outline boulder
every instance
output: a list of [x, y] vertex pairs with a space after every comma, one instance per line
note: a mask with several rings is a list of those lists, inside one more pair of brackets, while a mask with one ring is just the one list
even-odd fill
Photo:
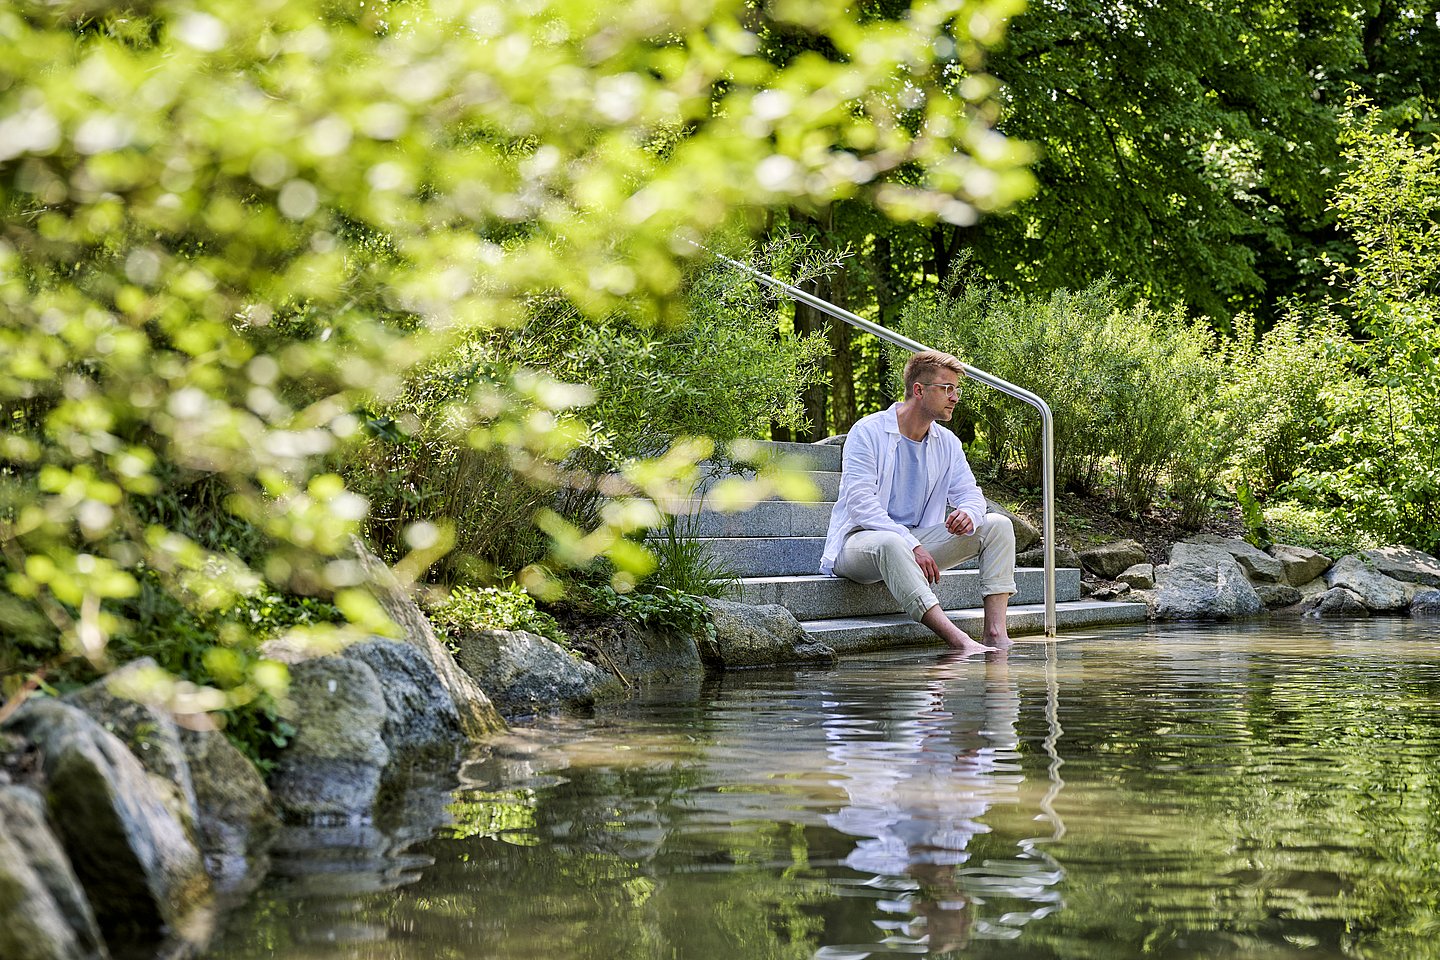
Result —
[[356, 538], [352, 543], [358, 559], [370, 581], [371, 588], [382, 607], [401, 630], [405, 641], [416, 647], [432, 666], [456, 707], [462, 729], [468, 738], [483, 739], [505, 729], [505, 723], [481, 687], [466, 672], [459, 668], [449, 651], [436, 635], [429, 621], [407, 592], [397, 581], [387, 565]]
[[1157, 568], [1156, 616], [1162, 619], [1179, 620], [1231, 620], [1257, 615], [1265, 609], [1263, 603], [1236, 560], [1226, 549], [1212, 545], [1183, 542], [1172, 546], [1169, 564]]
[[1099, 601], [1114, 601], [1126, 596], [1132, 592], [1131, 586], [1124, 584], [1112, 585], [1105, 583], [1088, 592], [1087, 596], [1091, 599]]
[[1042, 542], [1042, 535], [1040, 531], [1027, 521], [1003, 506], [986, 498], [987, 512], [999, 514], [1005, 516], [1011, 520], [1015, 536], [1015, 548], [1017, 552], [1025, 551]]
[[388, 713], [383, 691], [374, 673], [365, 663], [340, 656], [326, 656], [303, 661], [290, 666], [291, 682], [283, 714], [297, 729], [270, 780], [271, 792], [279, 809], [286, 820], [329, 822], [355, 820], [370, 815], [380, 783], [381, 771], [390, 757], [381, 735]]
[[393, 757], [431, 750], [452, 750], [465, 740], [457, 708], [431, 663], [415, 646], [402, 642], [375, 637], [346, 647], [343, 656], [365, 663], [374, 673], [381, 686], [387, 710], [381, 737]]
[[1253, 585], [1257, 594], [1268, 609], [1274, 609], [1291, 606], [1301, 602], [1305, 596], [1298, 588], [1285, 584], [1272, 584], [1262, 583]]
[[1361, 618], [1370, 616], [1370, 612], [1360, 596], [1353, 591], [1343, 587], [1334, 587], [1308, 600], [1304, 614], [1310, 617], [1331, 619], [1338, 618]]
[[1365, 551], [1363, 555], [1378, 572], [1396, 580], [1431, 587], [1440, 587], [1440, 561], [1431, 555], [1412, 548], [1400, 546], [1391, 546], [1378, 549]]
[[47, 810], [109, 943], [157, 942], [171, 935], [185, 941], [203, 935], [198, 928], [208, 923], [211, 888], [200, 854], [182, 824], [154, 788], [150, 777], [125, 744], [73, 705], [50, 699], [30, 699], [8, 722], [8, 726], [36, 746], [42, 758]]
[[786, 608], [776, 604], [754, 605], [708, 597], [705, 602], [710, 611], [715, 630], [714, 636], [701, 641], [701, 653], [707, 665], [721, 669], [771, 666], [783, 664], [828, 664], [835, 661], [836, 653], [832, 648], [810, 637]]
[[1269, 554], [1281, 563], [1284, 575], [1284, 582], [1300, 587], [1320, 577], [1334, 563], [1329, 557], [1305, 547], [1282, 544], [1273, 544], [1268, 550]]
[[1138, 563], [1122, 571], [1116, 579], [1120, 582], [1129, 586], [1133, 589], [1148, 590], [1155, 586], [1155, 565], [1148, 563]]
[[552, 641], [526, 631], [488, 630], [464, 630], [458, 636], [458, 663], [506, 714], [532, 714], [559, 706], [584, 707], [592, 705], [598, 696], [618, 691], [619, 682], [612, 674], [576, 656]]
[[181, 730], [180, 741], [188, 764], [197, 802], [197, 833], [207, 869], [218, 893], [234, 896], [245, 894], [264, 874], [266, 849], [279, 823], [270, 793], [256, 767], [218, 731]]
[[1440, 590], [1430, 589], [1416, 594], [1411, 601], [1409, 612], [1412, 617], [1440, 617]]
[[1357, 595], [1371, 612], [1395, 612], [1405, 609], [1409, 604], [1409, 596], [1403, 584], [1371, 568], [1357, 555], [1348, 555], [1336, 562], [1324, 575], [1325, 582], [1331, 587], [1343, 587]]
[[[1044, 568], [1044, 555], [1043, 546], [1037, 546], [1016, 555], [1016, 567]], [[1056, 568], [1078, 568], [1082, 566], [1081, 557], [1077, 552], [1066, 546], [1060, 545], [1055, 549], [1055, 562]]]
[[1222, 548], [1231, 554], [1252, 582], [1261, 583], [1286, 583], [1284, 567], [1280, 561], [1244, 540], [1233, 538], [1225, 538], [1213, 535], [1203, 534], [1190, 538], [1189, 542]]
[[10, 960], [107, 960], [108, 955], [95, 917], [81, 885], [59, 843], [46, 822], [43, 797], [24, 787], [0, 786], [0, 956]]
[[1121, 573], [1132, 566], [1147, 561], [1147, 555], [1143, 547], [1135, 540], [1121, 540], [1081, 550], [1079, 556], [1080, 561], [1085, 569], [1107, 580], [1113, 580]]
[[156, 687], [145, 675], [152, 673], [163, 673], [152, 658], [146, 657], [127, 663], [102, 679], [64, 697], [65, 701], [78, 707], [125, 743], [151, 776], [151, 783], [188, 830], [195, 830], [197, 804], [191, 773], [181, 744], [179, 729], [170, 711], [160, 703], [146, 701]]

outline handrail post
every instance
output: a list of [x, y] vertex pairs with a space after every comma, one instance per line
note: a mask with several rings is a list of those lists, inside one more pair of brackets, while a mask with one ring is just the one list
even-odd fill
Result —
[[[1048, 639], [1057, 636], [1057, 620], [1055, 594], [1055, 568], [1054, 467], [1053, 414], [1047, 403], [1034, 393], [970, 365], [962, 363], [966, 376], [1007, 395], [1019, 399], [1036, 408], [1042, 419], [1042, 475], [1044, 578], [1044, 634]], [[812, 294], [728, 257], [708, 251], [718, 259], [787, 294], [791, 298], [913, 353], [924, 352], [931, 348], [839, 307]]]

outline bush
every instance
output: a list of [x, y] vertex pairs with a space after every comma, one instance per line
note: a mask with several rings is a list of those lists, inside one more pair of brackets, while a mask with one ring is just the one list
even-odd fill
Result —
[[1265, 508], [1263, 512], [1269, 535], [1273, 542], [1292, 544], [1310, 548], [1337, 559], [1342, 556], [1382, 546], [1381, 541], [1373, 535], [1357, 528], [1343, 511], [1313, 507], [1293, 502], [1281, 502]]
[[692, 635], [715, 635], [708, 607], [700, 598], [661, 586], [621, 594], [608, 585], [598, 586], [574, 584], [569, 589], [567, 598], [583, 609], [617, 616], [634, 625], [655, 630], [669, 629]]
[[1259, 338], [1247, 327], [1231, 349], [1229, 392], [1232, 398], [1231, 416], [1236, 436], [1236, 467], [1260, 496], [1273, 492], [1292, 479], [1305, 463], [1312, 448], [1327, 439], [1333, 406], [1331, 398], [1361, 386], [1341, 358], [1346, 339], [1331, 321], [1305, 323], [1289, 317]]
[[536, 608], [533, 598], [517, 585], [497, 588], [474, 588], [462, 586], [453, 589], [441, 600], [431, 605], [428, 611], [432, 623], [453, 641], [459, 631], [476, 629], [523, 630], [548, 639], [566, 648], [570, 647], [570, 639], [552, 616]]
[[[1185, 470], [1184, 459], [1204, 452], [1193, 442], [1196, 423], [1212, 402], [1223, 371], [1214, 354], [1212, 333], [1187, 321], [1182, 311], [1160, 312], [1143, 301], [1126, 307], [1127, 290], [1106, 278], [1078, 292], [1060, 291], [1043, 300], [1006, 292], [962, 275], [960, 291], [913, 300], [900, 319], [902, 332], [1041, 396], [1054, 413], [1057, 485], [1093, 495], [1112, 474], [1118, 507], [1137, 513], [1153, 502], [1159, 477], [1166, 469]], [[1041, 420], [1030, 406], [978, 385], [962, 391], [954, 426], [975, 423], [997, 465], [1014, 465], [1030, 484], [1038, 483], [1042, 465]]]

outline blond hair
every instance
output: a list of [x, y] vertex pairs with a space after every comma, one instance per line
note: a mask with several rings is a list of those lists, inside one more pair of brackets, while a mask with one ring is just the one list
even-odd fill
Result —
[[916, 383], [928, 382], [941, 370], [950, 370], [956, 373], [957, 379], [964, 377], [964, 367], [962, 362], [952, 354], [929, 349], [912, 355], [903, 369], [903, 378], [905, 397], [907, 401], [913, 394], [913, 388]]

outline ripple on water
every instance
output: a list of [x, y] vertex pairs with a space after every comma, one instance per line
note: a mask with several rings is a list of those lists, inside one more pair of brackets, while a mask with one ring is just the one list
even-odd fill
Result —
[[541, 720], [490, 745], [460, 769], [445, 823], [415, 844], [415, 827], [371, 829], [369, 861], [384, 884], [272, 881], [212, 950], [215, 959], [327, 956], [403, 960], [435, 957], [786, 958], [828, 960], [902, 954], [1032, 957], [1424, 957], [1440, 955], [1434, 909], [1440, 887], [1440, 630], [1404, 620], [1362, 623], [1118, 629], [1081, 642], [1017, 646], [1009, 657], [956, 661], [918, 650], [846, 662], [834, 669], [727, 674], [696, 704], [656, 694], [582, 718]]

